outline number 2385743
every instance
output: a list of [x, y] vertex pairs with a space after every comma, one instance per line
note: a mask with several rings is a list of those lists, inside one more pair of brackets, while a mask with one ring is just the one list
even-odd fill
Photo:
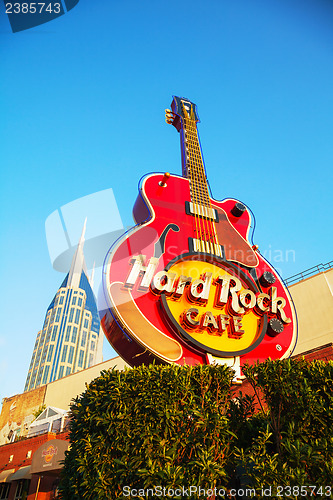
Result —
[[53, 13], [57, 14], [61, 12], [61, 4], [57, 3], [51, 4], [53, 3], [31, 2], [27, 3], [6, 3], [5, 6], [7, 14], [27, 14], [25, 13], [33, 14], [37, 13], [39, 14], [44, 12]]

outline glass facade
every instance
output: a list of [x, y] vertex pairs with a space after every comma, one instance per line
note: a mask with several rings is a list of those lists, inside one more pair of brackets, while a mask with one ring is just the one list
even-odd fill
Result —
[[81, 247], [81, 258], [79, 253], [80, 243], [72, 264], [71, 269], [47, 309], [42, 331], [38, 332], [25, 385], [25, 392], [91, 366], [102, 361], [101, 349], [103, 337], [95, 297], [84, 269], [84, 259]]

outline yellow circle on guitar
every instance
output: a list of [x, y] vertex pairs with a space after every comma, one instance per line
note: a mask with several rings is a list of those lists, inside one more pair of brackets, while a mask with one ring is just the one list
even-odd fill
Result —
[[166, 279], [173, 283], [173, 287], [165, 292], [162, 296], [162, 302], [169, 321], [182, 337], [201, 350], [220, 356], [236, 356], [250, 351], [260, 342], [266, 331], [267, 319], [265, 314], [259, 314], [255, 308], [256, 302], [256, 285], [249, 287], [240, 276], [233, 275], [230, 269], [226, 270], [226, 266], [220, 265], [216, 262], [209, 262], [202, 260], [182, 260], [172, 265], [168, 269]]

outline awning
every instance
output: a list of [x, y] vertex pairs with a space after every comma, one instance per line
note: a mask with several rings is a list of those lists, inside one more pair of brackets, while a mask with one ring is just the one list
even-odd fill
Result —
[[20, 467], [14, 474], [10, 476], [7, 481], [14, 481], [24, 479], [31, 479], [31, 474], [30, 472], [31, 466], [23, 466], [25, 467]]
[[53, 474], [57, 471], [60, 471], [63, 467], [62, 462], [65, 458], [65, 451], [67, 451], [70, 444], [69, 441], [63, 440], [59, 440], [55, 439], [46, 442], [41, 446], [37, 449], [33, 455], [31, 467], [30, 472], [32, 474], [42, 474], [44, 475], [48, 473]]
[[0, 483], [8, 481], [9, 476], [14, 473], [15, 469], [13, 468], [11, 469], [5, 470], [0, 473]]

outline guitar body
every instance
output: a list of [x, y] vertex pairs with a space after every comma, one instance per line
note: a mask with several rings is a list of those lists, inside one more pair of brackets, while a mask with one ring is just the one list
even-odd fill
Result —
[[[161, 296], [151, 293], [143, 293], [139, 286], [134, 286], [130, 291], [126, 286], [126, 281], [131, 271], [131, 260], [134, 256], [143, 255], [142, 263], [145, 267], [158, 248], [158, 263], [155, 269], [155, 274], [166, 268], [169, 263], [190, 253], [189, 239], [196, 237], [194, 217], [186, 213], [185, 206], [190, 200], [189, 180], [179, 176], [171, 175], [164, 186], [159, 185], [163, 182], [163, 174], [152, 174], [144, 178], [133, 211], [134, 218], [138, 225], [131, 230], [111, 248], [106, 259], [104, 287], [104, 295], [108, 302], [102, 320], [103, 329], [109, 341], [119, 354], [132, 366], [152, 363], [207, 364], [207, 354], [193, 344], [188, 343], [174, 327], [170, 333], [170, 325], [161, 312]], [[242, 276], [245, 281], [253, 280], [253, 268], [258, 276], [268, 271], [277, 275], [259, 253], [254, 251], [249, 240], [251, 221], [250, 211], [245, 210], [240, 217], [233, 216], [232, 211], [237, 201], [233, 199], [218, 201], [211, 199], [212, 204], [219, 214], [219, 221], [216, 225], [220, 243], [227, 249], [226, 256], [235, 260], [225, 260], [224, 267], [234, 269], [235, 264], [242, 266]], [[245, 352], [244, 361], [268, 358], [264, 340], [252, 353], [251, 359]], [[250, 263], [257, 263], [255, 268], [248, 267], [236, 262], [241, 244], [250, 256]], [[285, 288], [278, 280], [278, 295], [285, 295]], [[267, 335], [266, 344], [272, 344], [272, 338]], [[292, 315], [292, 310], [287, 308], [286, 314]], [[161, 244], [162, 232], [167, 233]], [[290, 345], [287, 340], [284, 350]], [[288, 341], [293, 337], [291, 330]], [[276, 353], [272, 351], [271, 358]], [[223, 239], [224, 233], [227, 238]]]

